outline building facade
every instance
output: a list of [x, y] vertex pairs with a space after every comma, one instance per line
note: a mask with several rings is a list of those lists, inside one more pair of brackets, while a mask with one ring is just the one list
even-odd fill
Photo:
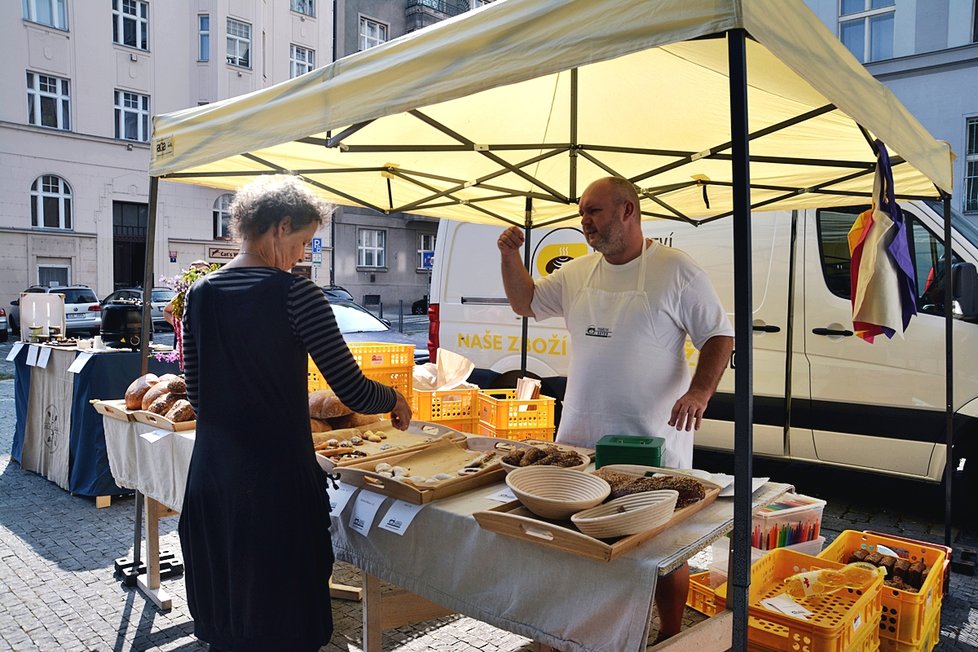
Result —
[[[0, 108], [0, 222], [0, 301], [4, 306], [30, 284], [87, 284], [102, 298], [116, 288], [142, 284], [148, 207], [149, 142], [152, 115], [208, 103], [270, 86], [332, 60], [332, 4], [306, 0], [193, 0], [178, 2], [135, 0], [23, 0], [0, 3], [0, 33], [5, 55], [0, 63], [0, 88], [5, 99]], [[221, 263], [238, 249], [228, 236], [226, 210], [229, 196], [220, 190], [163, 182], [159, 190], [154, 276], [174, 276], [196, 258]]]

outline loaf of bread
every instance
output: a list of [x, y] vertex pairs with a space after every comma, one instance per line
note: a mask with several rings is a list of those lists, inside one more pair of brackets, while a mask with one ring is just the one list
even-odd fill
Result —
[[367, 415], [354, 412], [343, 416], [329, 418], [328, 424], [334, 429], [356, 428], [372, 424], [385, 418], [383, 414]]
[[[183, 422], [195, 420], [195, 413], [194, 409], [188, 400], [181, 398], [175, 401], [165, 415], [166, 418], [173, 422]], [[171, 393], [170, 396], [176, 396]]]
[[137, 410], [142, 408], [142, 400], [147, 391], [153, 386], [159, 382], [158, 376], [152, 373], [148, 373], [134, 380], [127, 389], [125, 395], [126, 408], [132, 410]]
[[327, 419], [351, 414], [353, 411], [341, 402], [332, 390], [317, 390], [309, 394], [309, 404], [310, 418]]
[[186, 385], [183, 379], [173, 374], [166, 374], [159, 377], [158, 382], [153, 385], [143, 396], [141, 404], [142, 409], [148, 410], [153, 402], [165, 394], [170, 393], [176, 394], [178, 398], [184, 398], [186, 394]]
[[329, 422], [324, 420], [310, 417], [310, 422], [311, 432], [314, 433], [325, 432], [329, 432], [333, 430], [333, 429]]
[[149, 411], [162, 416], [165, 416], [169, 411], [182, 397], [176, 394], [168, 392], [156, 398], [147, 408]]

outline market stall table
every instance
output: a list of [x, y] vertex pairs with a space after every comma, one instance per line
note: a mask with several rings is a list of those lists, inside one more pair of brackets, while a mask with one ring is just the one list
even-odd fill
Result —
[[[126, 492], [113, 479], [107, 458], [102, 418], [89, 403], [92, 398], [123, 396], [127, 387], [140, 373], [140, 356], [138, 352], [110, 350], [96, 352], [74, 348], [33, 344], [23, 346], [12, 356], [15, 363], [15, 400], [16, 422], [10, 456], [24, 468], [42, 475], [73, 494], [96, 497], [98, 506], [108, 506], [108, 497]], [[150, 359], [150, 370], [157, 374], [178, 372], [176, 364]], [[68, 371], [78, 356], [89, 353], [90, 358], [77, 374]]]

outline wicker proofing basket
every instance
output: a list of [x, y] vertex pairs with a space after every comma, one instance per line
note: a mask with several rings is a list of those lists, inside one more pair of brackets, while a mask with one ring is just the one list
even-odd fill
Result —
[[556, 520], [568, 519], [572, 514], [596, 506], [607, 498], [611, 490], [610, 485], [599, 477], [558, 467], [544, 466], [529, 466], [513, 470], [506, 477], [506, 483], [524, 506], [535, 514], [544, 518]]
[[600, 539], [621, 537], [652, 529], [666, 523], [672, 517], [678, 498], [678, 492], [674, 490], [657, 490], [628, 495], [577, 513], [571, 516], [572, 523], [584, 534]]

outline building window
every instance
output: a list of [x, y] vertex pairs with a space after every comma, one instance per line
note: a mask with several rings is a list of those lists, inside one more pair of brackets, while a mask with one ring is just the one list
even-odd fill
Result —
[[209, 61], [210, 45], [210, 23], [208, 14], [198, 14], [198, 61]]
[[422, 234], [418, 233], [418, 250], [417, 269], [430, 271], [432, 268], [432, 263], [435, 247], [435, 234]]
[[378, 268], [386, 266], [386, 231], [374, 229], [359, 229], [357, 246], [359, 267], [376, 267]]
[[123, 45], [143, 50], [148, 50], [148, 3], [140, 0], [113, 0], [113, 42]]
[[213, 236], [214, 240], [222, 240], [226, 241], [231, 240], [230, 225], [230, 213], [229, 208], [233, 198], [233, 194], [228, 193], [220, 196], [215, 200], [213, 208], [213, 223], [214, 227]]
[[227, 18], [227, 63], [247, 68], [251, 68], [251, 60], [250, 56], [252, 28], [250, 24], [230, 18]]
[[123, 91], [115, 90], [115, 137], [119, 139], [147, 142], [149, 138], [149, 96]]
[[71, 285], [70, 280], [70, 265], [65, 265], [39, 264], [37, 269], [38, 275], [38, 285], [45, 287], [61, 287]]
[[314, 17], [315, 15], [315, 0], [291, 0], [291, 7], [292, 11], [303, 14], [307, 16]]
[[978, 116], [967, 119], [966, 151], [965, 192], [964, 210], [970, 212], [978, 212]]
[[360, 17], [359, 48], [361, 51], [388, 41], [388, 25], [362, 16]]
[[315, 54], [314, 50], [292, 44], [290, 47], [290, 77], [294, 78], [312, 70], [315, 68]]
[[28, 108], [28, 122], [33, 125], [49, 127], [65, 130], [70, 130], [70, 105], [69, 84], [68, 80], [42, 74], [26, 72]]
[[23, 14], [24, 19], [36, 23], [45, 25], [62, 30], [67, 30], [67, 19], [66, 0], [22, 0]]
[[31, 218], [33, 227], [64, 229], [72, 229], [72, 218], [71, 189], [65, 180], [58, 176], [52, 175], [44, 175], [36, 179], [31, 187]]
[[870, 62], [893, 58], [895, 0], [840, 0], [840, 23], [839, 30], [840, 40], [860, 62]]

